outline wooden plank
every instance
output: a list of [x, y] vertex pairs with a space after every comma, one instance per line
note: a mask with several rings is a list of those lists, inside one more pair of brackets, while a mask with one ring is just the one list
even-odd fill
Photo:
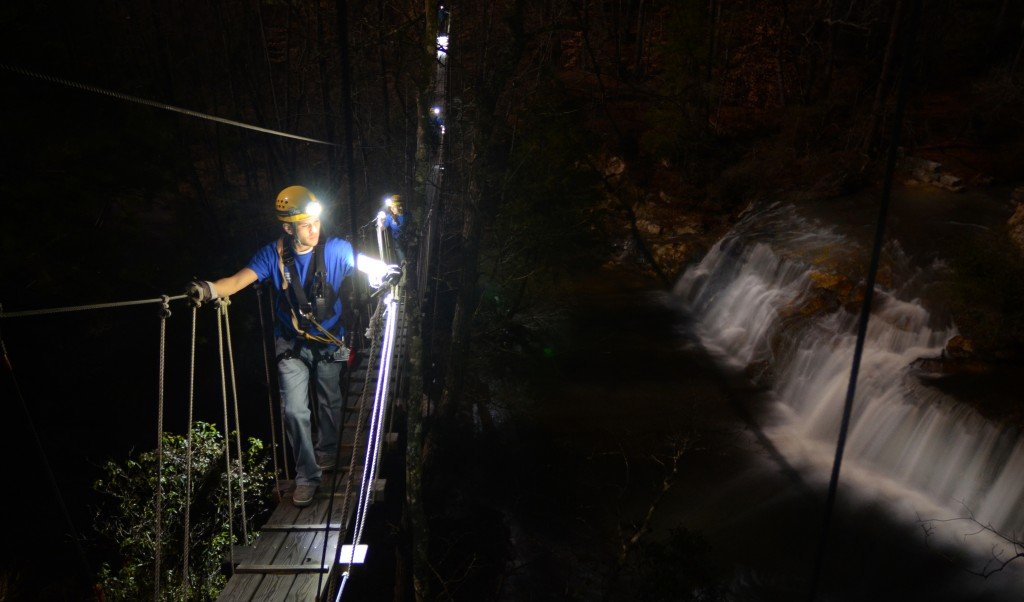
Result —
[[226, 561], [233, 559], [235, 564], [240, 564], [250, 562], [255, 553], [255, 546], [233, 545], [232, 544], [230, 554], [226, 556]]
[[[322, 531], [326, 529], [326, 524], [294, 523], [290, 524], [282, 523], [268, 524], [263, 526], [262, 531]], [[329, 526], [331, 530], [341, 530], [342, 526], [338, 523], [333, 523]]]
[[[247, 601], [252, 600], [255, 593], [259, 588], [265, 577], [261, 574], [240, 574], [231, 576], [225, 588], [217, 598], [218, 602], [237, 601]], [[255, 549], [250, 558], [250, 562], [257, 563], [269, 562], [277, 552], [279, 546], [285, 534], [272, 532], [267, 534], [261, 534], [256, 543]], [[282, 522], [293, 520], [298, 514], [298, 509], [292, 505], [290, 499], [286, 498], [273, 512], [269, 520]]]
[[[330, 573], [324, 574], [312, 573], [314, 574], [301, 574], [297, 575], [287, 596], [288, 600], [305, 601], [316, 600], [318, 587], [326, 589], [330, 581]], [[338, 541], [338, 533], [332, 533], [328, 541], [327, 559], [325, 565], [328, 569], [332, 566]]]
[[[319, 547], [312, 551], [317, 538], [323, 539], [322, 533], [314, 532], [275, 532], [283, 535], [283, 540], [271, 562], [265, 563], [285, 566], [310, 565], [319, 566]], [[295, 579], [295, 573], [289, 574], [267, 574], [256, 591], [255, 598], [261, 600], [284, 600]], [[326, 517], [326, 508], [328, 500], [314, 500], [313, 504], [300, 510], [292, 523], [314, 523], [323, 521]]]
[[330, 564], [323, 566], [316, 564], [299, 564], [295, 565], [273, 564], [244, 564], [236, 567], [235, 572], [239, 574], [254, 573], [273, 575], [291, 575], [303, 573], [327, 573], [330, 569]]
[[[330, 581], [329, 575], [319, 581], [319, 574], [299, 574], [295, 578], [292, 588], [289, 592], [287, 599], [292, 600], [315, 600], [317, 593], [318, 584], [325, 589]], [[356, 509], [351, 506], [344, 509], [336, 503], [332, 510], [331, 520], [348, 525]], [[337, 552], [339, 532], [331, 532], [327, 544], [327, 560], [324, 564], [328, 566], [332, 564]], [[356, 550], [357, 556], [360, 550]], [[343, 515], [341, 510], [345, 511]]]

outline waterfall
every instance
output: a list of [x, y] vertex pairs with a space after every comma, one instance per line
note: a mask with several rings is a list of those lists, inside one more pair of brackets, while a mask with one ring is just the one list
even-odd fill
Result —
[[[696, 264], [686, 271], [673, 291], [691, 317], [695, 334], [707, 351], [726, 368], [751, 372], [751, 368], [764, 367], [774, 406], [764, 431], [789, 461], [820, 481], [830, 469], [853, 357], [857, 315], [838, 301], [827, 307], [808, 305], [815, 297], [815, 274], [838, 273], [860, 288], [867, 263], [864, 246], [836, 229], [802, 217], [790, 206], [776, 205], [747, 215]], [[1019, 534], [1024, 526], [1024, 442], [1016, 430], [991, 423], [971, 408], [922, 383], [914, 368], [915, 359], [939, 356], [945, 344], [957, 332], [952, 324], [941, 324], [907, 287], [878, 288], [869, 324], [843, 466], [843, 479], [855, 481], [854, 489], [884, 491], [882, 495], [912, 506], [916, 517], [943, 519], [970, 515], [1006, 535]], [[930, 276], [927, 268], [892, 278], [919, 283]]]

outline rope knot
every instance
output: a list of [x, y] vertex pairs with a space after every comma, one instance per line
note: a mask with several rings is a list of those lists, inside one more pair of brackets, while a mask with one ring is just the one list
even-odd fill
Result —
[[159, 314], [161, 319], [166, 319], [172, 316], [169, 304], [170, 298], [166, 295], [162, 295], [160, 298], [161, 304], [161, 308]]

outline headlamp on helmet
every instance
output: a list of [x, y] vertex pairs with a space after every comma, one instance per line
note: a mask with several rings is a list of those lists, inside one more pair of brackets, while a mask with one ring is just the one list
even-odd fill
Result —
[[293, 223], [320, 218], [323, 208], [311, 191], [302, 186], [289, 186], [281, 191], [277, 197], [275, 204], [275, 208], [278, 220], [287, 223]]

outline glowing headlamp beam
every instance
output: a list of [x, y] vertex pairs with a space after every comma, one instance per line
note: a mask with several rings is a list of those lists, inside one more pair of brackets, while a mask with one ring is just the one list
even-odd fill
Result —
[[306, 205], [305, 212], [308, 215], [312, 218], [319, 218], [323, 210], [322, 205], [316, 201], [312, 201]]

